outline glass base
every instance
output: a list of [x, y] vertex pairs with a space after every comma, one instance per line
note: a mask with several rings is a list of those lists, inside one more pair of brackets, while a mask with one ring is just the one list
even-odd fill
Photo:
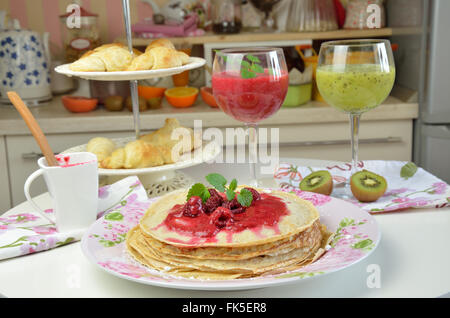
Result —
[[348, 200], [346, 199], [352, 199], [354, 198], [353, 193], [352, 193], [350, 188], [350, 184], [346, 184], [345, 186], [337, 187], [334, 188], [332, 193], [331, 196], [336, 198]]

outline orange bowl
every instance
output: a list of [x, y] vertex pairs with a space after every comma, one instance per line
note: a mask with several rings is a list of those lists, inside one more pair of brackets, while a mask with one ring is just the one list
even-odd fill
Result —
[[163, 97], [165, 92], [166, 88], [162, 87], [146, 86], [140, 86], [139, 84], [138, 89], [138, 95], [146, 99], [148, 99], [158, 97]]
[[202, 87], [200, 91], [201, 93], [202, 98], [205, 103], [212, 107], [218, 107], [217, 103], [213, 95], [212, 88], [210, 87]]
[[175, 88], [167, 89], [164, 94], [167, 100], [173, 107], [183, 108], [192, 106], [195, 102], [197, 98], [199, 92], [198, 88], [192, 87], [173, 87]]
[[98, 102], [98, 99], [94, 98], [89, 98], [80, 96], [76, 96], [64, 95], [66, 96], [62, 96], [62, 101], [64, 106], [68, 111], [76, 113], [87, 112], [94, 110], [97, 106]]

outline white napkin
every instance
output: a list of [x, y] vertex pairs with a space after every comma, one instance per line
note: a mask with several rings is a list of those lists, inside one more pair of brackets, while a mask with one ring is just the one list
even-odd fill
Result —
[[[55, 225], [51, 224], [38, 213], [30, 210], [22, 213], [6, 213], [0, 216], [0, 259], [5, 259], [28, 254], [42, 251], [50, 249], [80, 240], [85, 230], [81, 230], [61, 233], [57, 231]], [[99, 198], [98, 217], [108, 214], [109, 218], [119, 217], [121, 208], [128, 206], [132, 206], [139, 202], [146, 202], [148, 199], [146, 191], [136, 176], [132, 176], [121, 180], [113, 184], [99, 188]], [[44, 211], [52, 215], [53, 209], [48, 209]]]
[[[375, 202], [367, 203], [362, 203], [355, 199], [348, 200], [370, 213], [374, 213], [398, 211], [413, 208], [438, 208], [450, 206], [450, 186], [445, 182], [421, 168], [412, 163], [403, 161], [390, 161], [373, 160], [369, 161], [361, 161], [358, 165], [359, 170], [365, 169], [380, 175], [386, 179], [388, 187], [384, 195]], [[320, 167], [314, 167], [298, 166], [288, 163], [282, 163], [275, 171], [274, 177], [281, 188], [290, 189], [299, 189], [299, 184], [301, 180], [313, 171], [322, 170], [328, 170], [331, 174], [334, 182], [334, 186], [344, 183], [351, 174], [351, 165], [347, 163], [332, 166]]]

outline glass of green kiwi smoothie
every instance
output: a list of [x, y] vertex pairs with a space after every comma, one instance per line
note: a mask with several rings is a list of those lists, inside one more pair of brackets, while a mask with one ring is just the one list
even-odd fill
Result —
[[[390, 40], [377, 40], [365, 39], [363, 40], [346, 40], [325, 42], [321, 45], [316, 76], [317, 85], [320, 93], [326, 102], [342, 112], [348, 113], [350, 118], [352, 161], [351, 175], [357, 172], [359, 123], [361, 114], [374, 108], [381, 104], [389, 95], [393, 86], [395, 78], [395, 69]], [[334, 196], [345, 198], [353, 198], [348, 181], [343, 189], [337, 188]]]

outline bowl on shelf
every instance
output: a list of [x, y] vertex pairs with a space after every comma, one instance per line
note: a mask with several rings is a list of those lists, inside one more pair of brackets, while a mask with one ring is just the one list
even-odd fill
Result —
[[282, 105], [284, 107], [294, 107], [302, 105], [306, 103], [311, 100], [312, 92], [312, 83], [303, 83], [305, 84], [295, 85], [289, 85], [286, 97]]
[[93, 110], [97, 107], [98, 103], [98, 99], [94, 98], [90, 98], [79, 96], [64, 95], [61, 99], [64, 106], [68, 111], [76, 113], [89, 112]]
[[138, 95], [146, 99], [155, 98], [159, 98], [164, 96], [164, 91], [165, 93], [166, 88], [163, 87], [149, 86], [138, 85]]
[[218, 106], [214, 96], [213, 95], [212, 88], [210, 87], [203, 87], [200, 89], [201, 95], [201, 96], [204, 102], [211, 107], [217, 108]]
[[164, 92], [166, 100], [173, 106], [179, 108], [183, 108], [192, 106], [195, 102], [199, 93], [199, 89], [194, 87], [176, 87], [168, 89]]

